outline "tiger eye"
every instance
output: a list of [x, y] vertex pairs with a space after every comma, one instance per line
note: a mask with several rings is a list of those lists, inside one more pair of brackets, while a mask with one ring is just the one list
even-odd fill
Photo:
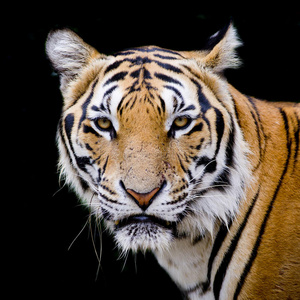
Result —
[[189, 121], [190, 120], [186, 117], [177, 117], [174, 121], [174, 125], [177, 127], [181, 128], [187, 125]]
[[112, 125], [112, 124], [110, 120], [106, 118], [101, 118], [97, 120], [97, 125], [101, 128], [99, 129], [108, 130]]

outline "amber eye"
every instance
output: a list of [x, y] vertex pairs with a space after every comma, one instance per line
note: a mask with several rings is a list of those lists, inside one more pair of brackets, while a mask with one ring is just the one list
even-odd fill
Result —
[[182, 128], [185, 127], [190, 123], [190, 119], [187, 117], [178, 117], [174, 120], [173, 124], [178, 128]]
[[97, 120], [96, 123], [99, 128], [103, 130], [109, 130], [112, 126], [112, 124], [110, 120], [106, 118], [101, 118]]

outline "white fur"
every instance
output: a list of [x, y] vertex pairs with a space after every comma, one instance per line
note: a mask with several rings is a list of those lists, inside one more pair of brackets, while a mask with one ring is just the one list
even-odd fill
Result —
[[51, 32], [48, 36], [46, 44], [46, 52], [55, 69], [59, 72], [61, 81], [61, 89], [64, 90], [70, 80], [77, 76], [84, 66], [88, 61], [92, 52], [93, 52], [93, 48], [85, 43], [80, 37], [70, 30], [67, 29], [63, 30], [59, 30]]
[[228, 30], [224, 39], [224, 44], [223, 44], [221, 49], [222, 59], [221, 65], [216, 67], [216, 70], [223, 70], [229, 68], [238, 68], [241, 64], [241, 62], [239, 58], [236, 53], [235, 49], [243, 45], [243, 44], [239, 38], [236, 29], [231, 25], [230, 25]]
[[208, 238], [204, 239], [196, 244], [197, 245], [192, 245], [191, 240], [182, 238], [184, 239], [175, 240], [169, 248], [165, 251], [156, 250], [155, 253], [157, 259], [161, 266], [168, 271], [169, 274], [175, 282], [179, 285], [181, 289], [185, 290], [190, 288], [196, 283], [201, 281], [205, 282], [206, 278], [207, 270], [207, 266], [205, 263], [208, 259], [210, 254], [210, 250], [212, 246], [212, 239]]
[[[236, 29], [235, 29], [231, 23], [224, 37], [213, 49], [213, 50], [208, 53], [204, 60], [204, 64], [211, 68], [214, 72], [219, 73], [223, 72], [225, 69], [232, 68], [236, 68], [240, 66], [241, 62], [239, 58], [236, 53], [235, 49], [241, 46], [242, 43], [238, 36]], [[218, 32], [212, 36], [213, 37], [218, 34]]]
[[171, 244], [173, 238], [171, 231], [165, 230], [159, 226], [146, 224], [133, 224], [135, 225], [130, 225], [117, 231], [115, 235], [115, 239], [121, 251], [125, 253], [131, 250], [136, 253], [139, 250], [144, 252], [149, 249], [160, 251], [167, 251]]

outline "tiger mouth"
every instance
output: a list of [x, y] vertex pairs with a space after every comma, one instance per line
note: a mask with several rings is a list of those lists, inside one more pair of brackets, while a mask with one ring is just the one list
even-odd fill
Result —
[[144, 224], [155, 225], [168, 229], [175, 229], [175, 222], [172, 222], [161, 219], [160, 218], [148, 215], [144, 215], [140, 214], [142, 215], [136, 215], [120, 220], [115, 221], [116, 229], [120, 229], [126, 226], [134, 224]]

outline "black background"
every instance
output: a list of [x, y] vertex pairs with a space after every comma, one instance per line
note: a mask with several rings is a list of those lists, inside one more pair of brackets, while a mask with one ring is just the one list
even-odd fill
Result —
[[[3, 265], [9, 265], [3, 270], [11, 294], [21, 293], [25, 296], [35, 296], [39, 299], [62, 297], [71, 298], [78, 295], [85, 295], [83, 299], [181, 299], [179, 291], [150, 253], [134, 255], [130, 254], [127, 259], [121, 258], [112, 239], [104, 230], [99, 235], [92, 221], [92, 234], [88, 224], [82, 231], [88, 219], [89, 211], [82, 207], [74, 195], [65, 187], [59, 187], [57, 169], [57, 154], [55, 142], [56, 127], [59, 119], [62, 103], [58, 80], [45, 56], [44, 46], [48, 31], [55, 28], [67, 27], [72, 29], [101, 52], [109, 54], [125, 48], [152, 44], [175, 50], [190, 50], [201, 49], [208, 37], [223, 27], [232, 18], [245, 45], [238, 50], [244, 65], [238, 70], [226, 71], [227, 79], [243, 93], [270, 100], [299, 102], [300, 11], [296, 4], [292, 7], [286, 2], [269, 6], [248, 1], [239, 5], [211, 3], [210, 5], [203, 1], [178, 3], [172, 2], [142, 2], [127, 4], [73, 1], [73, 3], [55, 2], [28, 4], [10, 4], [2, 13], [2, 64], [2, 111], [3, 125], [2, 134], [2, 161], [4, 178], [2, 191], [3, 247], [7, 254], [3, 256]], [[100, 236], [102, 240], [102, 252], [101, 265], [97, 277], [98, 263], [94, 250], [93, 239], [98, 253], [100, 249]]]

